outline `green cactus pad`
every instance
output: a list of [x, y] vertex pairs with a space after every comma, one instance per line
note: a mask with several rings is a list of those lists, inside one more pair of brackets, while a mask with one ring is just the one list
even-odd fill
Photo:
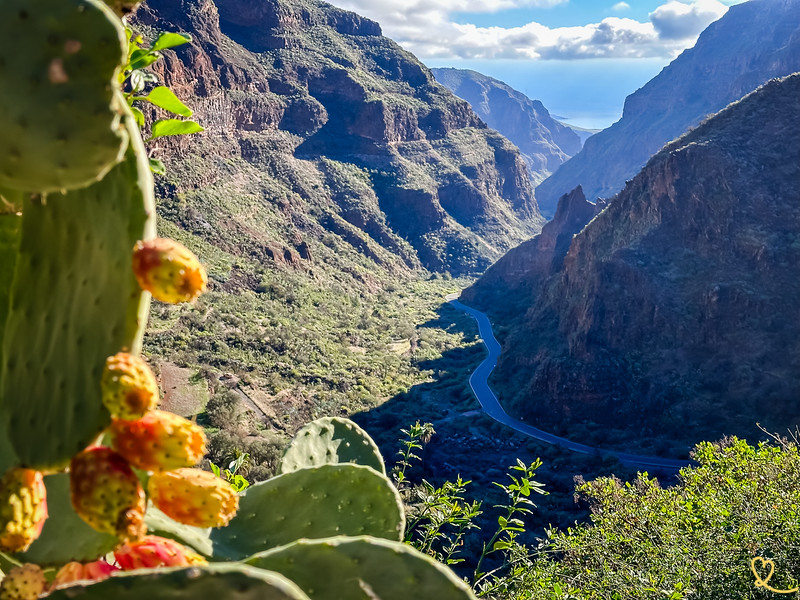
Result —
[[[8, 309], [9, 297], [14, 273], [21, 234], [22, 216], [17, 213], [18, 205], [22, 205], [22, 194], [0, 190], [0, 340], [5, 326]], [[8, 415], [0, 401], [0, 476], [16, 464], [18, 459], [8, 437]], [[9, 208], [9, 212], [2, 211]]]
[[207, 598], [217, 600], [227, 599], [246, 600], [309, 600], [297, 585], [278, 574], [239, 564], [216, 564], [202, 567], [142, 570], [128, 572], [88, 586], [76, 586], [59, 589], [47, 596], [52, 600], [143, 600], [202, 600]]
[[327, 417], [313, 421], [299, 430], [283, 455], [279, 471], [285, 473], [308, 467], [316, 467], [324, 464], [353, 463], [371, 467], [381, 473], [385, 474], [384, 462], [377, 446], [367, 433], [356, 424], [348, 419], [333, 417]]
[[238, 514], [227, 527], [211, 531], [215, 555], [237, 560], [267, 549], [282, 545], [301, 538], [319, 539], [336, 535], [368, 535], [395, 540], [401, 539], [405, 524], [402, 503], [399, 495], [388, 479], [369, 467], [341, 464], [299, 470], [253, 485], [242, 494]]
[[74, 512], [70, 500], [69, 475], [65, 473], [46, 476], [44, 480], [47, 490], [47, 502], [49, 514], [39, 537], [26, 552], [14, 556], [22, 562], [32, 562], [44, 567], [51, 566], [60, 566], [71, 561], [89, 562], [95, 560], [111, 551], [119, 542], [115, 536], [95, 531]]
[[127, 41], [122, 23], [104, 3], [97, 0], [3, 0], [0, 6], [0, 101], [0, 186], [41, 193], [79, 188], [96, 181], [121, 159], [127, 146], [128, 134], [122, 123], [124, 101], [117, 87], [117, 68], [126, 62]]
[[202, 528], [185, 525], [174, 521], [153, 505], [149, 503], [145, 517], [145, 522], [149, 533], [163, 537], [169, 538], [191, 547], [199, 553], [207, 557], [211, 557], [213, 553], [213, 545], [210, 538], [211, 528]]
[[109, 422], [109, 414], [101, 402], [100, 377], [107, 357], [122, 350], [138, 352], [150, 297], [140, 291], [131, 269], [131, 251], [136, 240], [154, 236], [154, 205], [152, 181], [147, 156], [135, 125], [130, 117], [132, 143], [125, 160], [110, 171], [102, 181], [81, 190], [28, 199], [23, 210], [22, 234], [0, 358], [0, 400], [8, 417], [9, 436], [22, 466], [44, 470], [63, 468], [72, 456], [90, 444]]
[[407, 600], [411, 598], [446, 600], [466, 600], [475, 598], [468, 586], [445, 566], [405, 544], [367, 537], [336, 537], [323, 540], [303, 540], [253, 556], [247, 560], [248, 564], [280, 573], [293, 581], [313, 600]]

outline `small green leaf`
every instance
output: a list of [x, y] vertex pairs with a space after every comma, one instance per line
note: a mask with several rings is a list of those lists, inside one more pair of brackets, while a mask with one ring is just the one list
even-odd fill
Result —
[[170, 89], [164, 86], [158, 86], [151, 91], [144, 99], [161, 108], [178, 115], [188, 117], [192, 115], [192, 111], [184, 104], [177, 97]]
[[137, 124], [140, 128], [144, 126], [145, 122], [145, 117], [142, 111], [136, 107], [131, 106], [131, 110]]
[[161, 137], [178, 135], [195, 133], [204, 131], [204, 128], [194, 121], [187, 121], [175, 119], [167, 119], [158, 121], [153, 124], [151, 136], [148, 141]]
[[151, 47], [151, 51], [157, 51], [182, 45], [191, 42], [192, 39], [190, 35], [170, 32], [164, 32], [155, 41]]
[[150, 158], [149, 161], [151, 172], [162, 175], [166, 173], [166, 169], [164, 163], [158, 159]]
[[136, 49], [131, 55], [129, 62], [129, 68], [133, 71], [145, 68], [159, 59], [159, 54], [157, 53], [141, 49]]

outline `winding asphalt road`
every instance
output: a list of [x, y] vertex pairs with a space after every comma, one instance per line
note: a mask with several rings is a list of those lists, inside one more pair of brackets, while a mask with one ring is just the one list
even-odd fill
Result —
[[608, 456], [615, 457], [624, 464], [635, 467], [655, 468], [675, 471], [690, 464], [689, 460], [678, 460], [639, 455], [594, 447], [578, 443], [546, 432], [510, 417], [502, 407], [488, 383], [488, 377], [495, 367], [501, 352], [501, 346], [494, 336], [490, 322], [487, 315], [463, 304], [457, 300], [459, 294], [451, 294], [445, 297], [451, 305], [473, 317], [477, 322], [480, 336], [489, 354], [470, 376], [469, 383], [484, 412], [496, 421], [512, 429], [529, 437], [579, 453], [603, 457]]

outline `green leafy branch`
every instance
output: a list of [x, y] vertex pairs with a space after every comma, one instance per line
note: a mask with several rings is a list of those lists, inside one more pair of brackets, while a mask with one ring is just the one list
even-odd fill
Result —
[[[187, 119], [194, 113], [167, 86], [156, 85], [146, 95], [142, 95], [149, 84], [158, 84], [158, 80], [154, 73], [145, 69], [161, 58], [161, 51], [191, 42], [191, 37], [187, 34], [168, 32], [161, 33], [150, 46], [144, 46], [143, 38], [128, 28], [127, 33], [130, 39], [127, 64], [120, 74], [120, 82], [123, 86], [125, 98], [140, 128], [145, 128], [145, 116], [142, 110], [133, 103], [138, 102], [146, 102], [182, 118], [173, 118], [159, 119], [153, 122], [149, 137], [144, 141], [148, 142], [161, 137], [190, 134], [204, 131], [203, 127], [193, 120]], [[164, 174], [164, 164], [159, 160], [151, 158], [151, 169], [157, 173]]]
[[250, 455], [247, 453], [237, 451], [237, 456], [224, 470], [213, 462], [210, 463], [210, 468], [215, 475], [227, 481], [238, 493], [248, 488], [250, 484], [244, 476], [238, 473], [243, 467], [249, 463]]

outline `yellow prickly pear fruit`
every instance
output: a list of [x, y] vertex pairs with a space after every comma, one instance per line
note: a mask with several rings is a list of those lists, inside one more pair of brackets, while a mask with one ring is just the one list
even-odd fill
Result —
[[125, 459], [109, 447], [94, 447], [83, 451], [72, 459], [70, 469], [70, 488], [72, 505], [78, 515], [97, 531], [113, 534], [123, 540], [138, 539], [145, 534], [144, 516], [146, 505], [146, 500], [144, 490], [139, 480]]
[[113, 420], [109, 431], [111, 436], [113, 447], [136, 468], [149, 471], [166, 471], [193, 466], [204, 456], [206, 448], [206, 437], [201, 427], [184, 418], [169, 412], [157, 410], [148, 413], [138, 420]]
[[139, 541], [125, 544], [116, 549], [114, 553], [117, 562], [123, 570], [129, 570], [145, 568], [170, 567], [182, 567], [208, 564], [203, 557], [186, 547], [173, 540], [157, 536], [149, 535]]
[[182, 468], [172, 471], [157, 473], [150, 477], [148, 488], [149, 495], [154, 505], [175, 521], [188, 525], [200, 527], [224, 527], [233, 517], [238, 509], [239, 498], [230, 484], [211, 473], [197, 469]]
[[205, 270], [195, 255], [181, 244], [173, 240], [162, 238], [157, 238], [152, 240], [136, 242], [133, 254], [133, 271], [140, 286], [158, 300], [169, 303], [191, 302], [206, 290], [207, 278]]
[[19, 567], [15, 567], [9, 571], [0, 583], [0, 600], [35, 600], [46, 591], [46, 580], [43, 571], [39, 566], [32, 564], [26, 564]]
[[100, 560], [89, 563], [71, 562], [63, 566], [57, 573], [55, 578], [51, 584], [50, 591], [67, 586], [75, 582], [99, 581], [109, 578], [113, 572], [122, 570], [118, 567], [110, 564], [104, 560]]
[[112, 416], [121, 419], [137, 419], [157, 406], [159, 398], [157, 382], [150, 368], [142, 358], [122, 352], [107, 358], [104, 371], [101, 379], [102, 399]]
[[25, 551], [40, 534], [45, 521], [48, 516], [45, 487], [42, 473], [31, 469], [16, 468], [8, 470], [0, 481], [0, 551], [15, 552]]

